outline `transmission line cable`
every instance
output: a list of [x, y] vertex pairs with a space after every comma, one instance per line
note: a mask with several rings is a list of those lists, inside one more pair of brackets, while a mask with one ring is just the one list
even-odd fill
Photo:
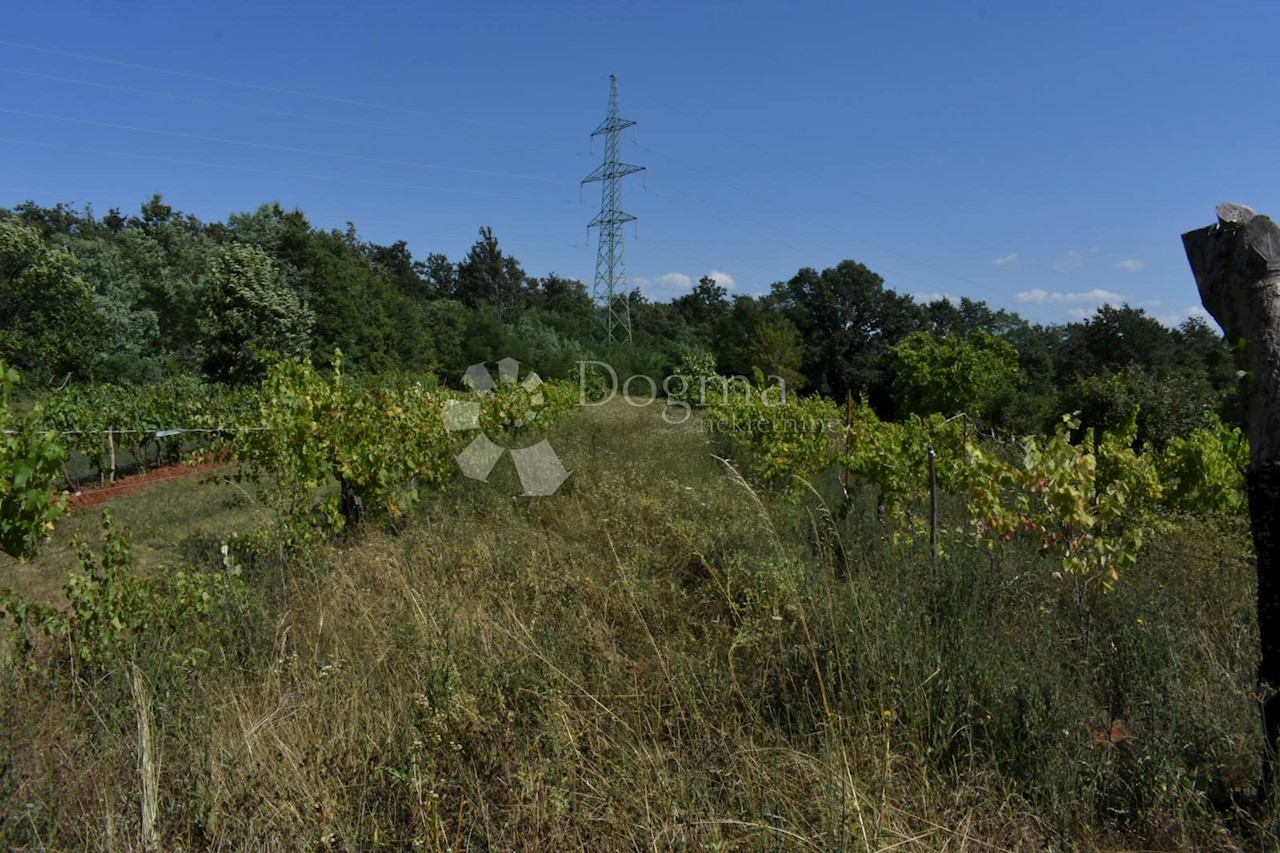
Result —
[[45, 120], [56, 121], [188, 139], [303, 154], [356, 160], [381, 164], [411, 167], [553, 183], [564, 183], [561, 179], [441, 165], [303, 148], [152, 128], [148, 128], [109, 122], [43, 113], [39, 113], [0, 107], [0, 112]]
[[0, 142], [110, 156], [115, 156], [182, 165], [228, 169], [312, 180], [325, 180], [421, 191], [516, 199], [552, 203], [573, 204], [569, 199], [553, 199], [535, 196], [408, 184], [398, 182], [293, 172], [232, 164], [216, 163], [106, 150], [64, 144], [0, 137]]
[[272, 93], [413, 115], [417, 115], [505, 128], [515, 130], [569, 136], [576, 135], [563, 131], [551, 130], [440, 113], [406, 107], [370, 102], [313, 92], [289, 89], [244, 81], [240, 81], [155, 66], [127, 62], [5, 40], [0, 40], [0, 45], [25, 50], [91, 62], [175, 76]]
[[[778, 245], [804, 256], [808, 254], [808, 250], [768, 234], [756, 231], [709, 210], [706, 215], [752, 236]], [[785, 237], [801, 240], [833, 255], [838, 258], [845, 253], [841, 250], [826, 246], [811, 239], [788, 234], [759, 221], [747, 219], [746, 221], [758, 224]], [[934, 287], [933, 283], [923, 281], [911, 275], [877, 265], [878, 273], [882, 273], [893, 278], [895, 282], [913, 283], [925, 287]], [[665, 197], [662, 193], [651, 191], [652, 195], [666, 201], [684, 206], [681, 202]], [[795, 273], [788, 273], [782, 277], [782, 281], [788, 279]], [[680, 194], [694, 198], [685, 192]]]
[[382, 132], [398, 133], [467, 142], [502, 146], [556, 154], [581, 154], [569, 150], [530, 145], [524, 143], [465, 136], [362, 122], [325, 116], [269, 108], [163, 92], [53, 75], [0, 66], [0, 72], [39, 78], [53, 81], [161, 98], [290, 118], [341, 125]]
[[[820, 176], [823, 182], [862, 199], [878, 209], [896, 207], [915, 221], [922, 222], [944, 234], [973, 243], [972, 237], [960, 234], [953, 229], [927, 217], [917, 209], [904, 206], [899, 203], [890, 203], [870, 195], [848, 183], [829, 173], [824, 173]], [[743, 146], [753, 151], [759, 156], [770, 162], [786, 160], [795, 167], [813, 174], [811, 163], [805, 163], [790, 157], [785, 153], [767, 151], [763, 148], [747, 139], [741, 139]], [[814, 219], [817, 224], [841, 234], [847, 233], [826, 222]], [[987, 244], [978, 243], [982, 248], [997, 254], [1007, 251]], [[665, 154], [657, 155], [679, 165], [680, 161]], [[662, 108], [670, 112], [680, 114], [680, 110], [672, 110], [669, 105], [663, 104]], [[733, 187], [722, 179], [717, 179], [738, 191], [750, 194], [750, 192]], [[1026, 260], [1032, 265], [1043, 266], [1032, 260]], [[694, 120], [690, 116], [684, 114], [687, 119]], [[639, 99], [645, 100], [642, 94]], [[685, 168], [690, 168], [686, 163]]]
[[[733, 190], [755, 199], [790, 216], [798, 217], [822, 226], [838, 234], [875, 249], [978, 288], [1007, 297], [1012, 295], [1007, 292], [925, 261], [920, 260], [897, 250], [856, 235], [808, 214], [788, 208], [754, 192], [737, 186], [704, 171], [685, 166], [685, 170], [705, 178], [716, 181]], [[826, 247], [810, 238], [799, 237], [799, 239], [839, 255], [839, 250]], [[667, 155], [656, 152], [644, 146], [639, 146], [644, 150], [661, 158], [666, 159], [679, 166], [679, 162]]]
[[[413, 228], [447, 230], [475, 230], [476, 224], [456, 224], [422, 223], [380, 219], [321, 211], [307, 210], [302, 212], [310, 219], [317, 218], [353, 223], [360, 227], [365, 224], [399, 226]], [[53, 197], [71, 198], [81, 193], [24, 187], [0, 186], [0, 191], [32, 194]], [[226, 204], [213, 204], [198, 202], [184, 203], [181, 208], [192, 210], [229, 211], [229, 215], [244, 213], [252, 214], [256, 210], [237, 210]], [[556, 236], [560, 232], [501, 228], [502, 235], [516, 234], [542, 236]], [[109, 195], [98, 195], [94, 198], [86, 198], [87, 204], [97, 200], [123, 202], [131, 204], [140, 203], [139, 198]]]
[[[742, 256], [733, 254], [717, 248], [700, 243], [685, 241], [689, 246], [716, 254], [733, 261], [749, 265], [765, 272], [772, 276], [778, 276], [778, 270], [774, 267], [766, 265]], [[635, 242], [652, 247], [664, 252], [701, 263], [705, 263], [705, 256], [696, 255], [661, 244], [655, 242], [648, 238], [636, 237]], [[784, 280], [792, 274], [784, 273], [779, 277]], [[659, 233], [659, 237], [673, 236]]]

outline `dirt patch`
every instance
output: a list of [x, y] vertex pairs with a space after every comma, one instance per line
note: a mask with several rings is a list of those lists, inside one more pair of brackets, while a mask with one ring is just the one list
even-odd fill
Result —
[[68, 505], [71, 511], [100, 506], [120, 497], [173, 480], [189, 478], [232, 466], [233, 462], [209, 460], [192, 465], [184, 464], [170, 465], [152, 469], [142, 473], [118, 479], [115, 483], [82, 488], [78, 491], [71, 493]]

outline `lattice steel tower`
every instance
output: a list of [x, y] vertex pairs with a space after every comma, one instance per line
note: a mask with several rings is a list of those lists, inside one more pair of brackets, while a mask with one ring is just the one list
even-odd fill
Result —
[[621, 131], [637, 123], [620, 118], [616, 75], [610, 75], [610, 97], [607, 117], [592, 134], [592, 138], [603, 135], [605, 139], [604, 161], [581, 183], [602, 182], [602, 198], [600, 212], [587, 226], [599, 228], [597, 262], [592, 295], [602, 322], [604, 342], [631, 342], [632, 333], [625, 267], [622, 225], [636, 218], [621, 209], [622, 184], [621, 179], [627, 175], [642, 171], [644, 167], [625, 164], [620, 161]]

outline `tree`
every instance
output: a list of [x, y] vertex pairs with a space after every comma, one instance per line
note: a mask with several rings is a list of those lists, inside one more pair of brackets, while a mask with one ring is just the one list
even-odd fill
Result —
[[461, 303], [451, 299], [437, 299], [424, 306], [423, 321], [431, 331], [434, 348], [434, 356], [438, 372], [445, 382], [452, 384], [460, 378], [468, 365], [465, 349], [470, 311]]
[[504, 254], [490, 227], [480, 228], [480, 239], [472, 246], [464, 260], [458, 264], [454, 296], [460, 301], [472, 308], [485, 304], [492, 306], [504, 314], [508, 314], [518, 307], [525, 282], [525, 274], [515, 259]]
[[1176, 355], [1183, 370], [1189, 373], [1202, 373], [1213, 391], [1220, 416], [1229, 423], [1239, 425], [1244, 423], [1237, 386], [1236, 370], [1231, 350], [1221, 332], [1199, 317], [1189, 317], [1172, 332]]
[[563, 278], [554, 273], [533, 281], [539, 307], [556, 314], [581, 326], [583, 336], [589, 335], [594, 308], [587, 286], [580, 281]]
[[795, 328], [788, 321], [764, 322], [757, 327], [749, 350], [749, 359], [752, 367], [757, 368], [768, 377], [779, 377], [789, 391], [799, 390], [804, 384], [805, 378], [800, 371], [801, 360]]
[[672, 300], [672, 307], [678, 315], [682, 316], [687, 324], [693, 327], [707, 327], [714, 323], [727, 312], [729, 305], [727, 298], [727, 288], [709, 276], [704, 275], [698, 281], [691, 292]]
[[1177, 364], [1177, 354], [1171, 332], [1156, 319], [1146, 315], [1143, 309], [1126, 306], [1119, 308], [1103, 304], [1094, 316], [1080, 323], [1069, 324], [1066, 328], [1066, 336], [1059, 354], [1058, 375], [1063, 378], [1078, 378], [1098, 373], [1108, 368], [1119, 369], [1135, 365], [1157, 372], [1164, 372]]
[[1202, 373], [1187, 371], [1165, 371], [1162, 375], [1136, 364], [1122, 369], [1105, 368], [1102, 372], [1079, 379], [1063, 388], [1058, 399], [1061, 410], [1079, 412], [1082, 425], [1102, 431], [1119, 429], [1131, 417], [1134, 409], [1138, 408], [1136, 437], [1140, 443], [1150, 442], [1159, 451], [1174, 437], [1187, 435], [1203, 423], [1206, 414], [1216, 410], [1218, 398]]
[[887, 360], [890, 348], [910, 332], [918, 330], [923, 324], [923, 312], [910, 298], [885, 288], [882, 278], [862, 264], [847, 259], [834, 267], [818, 272], [811, 268], [801, 269], [790, 281], [773, 285], [773, 297], [797, 329], [803, 341], [803, 371], [817, 391], [841, 398], [846, 390], [869, 392], [872, 402], [884, 406], [888, 389]]
[[119, 238], [122, 254], [141, 280], [143, 306], [153, 311], [157, 317], [160, 333], [160, 344], [166, 356], [172, 356], [182, 367], [194, 367], [197, 361], [195, 346], [199, 338], [199, 319], [202, 282], [218, 249], [217, 244], [200, 222], [193, 217], [184, 217], [162, 202], [158, 194], [142, 207], [142, 217], [131, 217]]
[[75, 256], [78, 273], [93, 290], [93, 299], [102, 323], [98, 333], [99, 351], [90, 375], [93, 379], [107, 381], [147, 382], [157, 378], [162, 368], [164, 349], [161, 343], [160, 323], [156, 311], [147, 304], [145, 285], [138, 271], [127, 259], [118, 240], [102, 236], [87, 236], [69, 241], [68, 250]]
[[1006, 400], [998, 415], [999, 425], [1006, 430], [1018, 434], [1032, 434], [1054, 428], [1065, 408], [1058, 401], [1059, 393], [1058, 380], [1056, 372], [1057, 354], [1062, 344], [1064, 327], [1059, 325], [1026, 324], [1012, 328], [1003, 336], [1018, 352], [1018, 360], [1024, 379], [1017, 391]]
[[893, 347], [893, 396], [900, 413], [957, 415], [963, 412], [985, 420], [990, 415], [998, 399], [1022, 381], [1022, 373], [1018, 365], [1017, 352], [1011, 344], [981, 329], [964, 336], [949, 333], [940, 338], [925, 332], [912, 333]]
[[455, 265], [450, 262], [445, 254], [437, 253], [431, 253], [422, 264], [421, 274], [435, 298], [449, 298], [456, 292], [457, 278], [457, 271]]
[[67, 251], [47, 245], [37, 230], [15, 219], [0, 219], [0, 358], [44, 378], [65, 372], [86, 370], [96, 353], [100, 323], [91, 288], [77, 275], [75, 260]]
[[1019, 315], [1000, 309], [994, 311], [983, 301], [961, 297], [958, 305], [947, 299], [937, 299], [924, 306], [929, 328], [938, 335], [950, 333], [966, 335], [979, 330], [1003, 337], [1013, 330], [1028, 325]]
[[372, 266], [379, 275], [392, 284], [401, 294], [412, 299], [423, 300], [432, 297], [433, 287], [424, 276], [425, 268], [421, 263], [414, 260], [405, 241], [399, 240], [389, 246], [381, 246], [370, 244], [363, 247]]
[[298, 294], [284, 284], [271, 258], [259, 247], [230, 242], [213, 262], [205, 283], [205, 301], [201, 321], [200, 357], [204, 370], [215, 378], [238, 380], [255, 379], [262, 373], [265, 353], [273, 353], [288, 357], [301, 354], [309, 346], [314, 314]]

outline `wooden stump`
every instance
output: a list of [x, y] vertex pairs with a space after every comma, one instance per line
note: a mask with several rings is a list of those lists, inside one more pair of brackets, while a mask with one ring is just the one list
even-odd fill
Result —
[[1240, 345], [1247, 374], [1244, 382], [1246, 431], [1250, 445], [1250, 461], [1246, 484], [1252, 536], [1257, 557], [1258, 598], [1257, 603], [1261, 655], [1258, 674], [1266, 742], [1260, 795], [1268, 794], [1275, 778], [1277, 741], [1280, 737], [1280, 572], [1277, 548], [1280, 544], [1275, 532], [1280, 503], [1280, 228], [1270, 219], [1242, 205], [1226, 203], [1217, 206], [1217, 224], [1183, 234], [1183, 244], [1205, 308], [1217, 321], [1233, 344]]

